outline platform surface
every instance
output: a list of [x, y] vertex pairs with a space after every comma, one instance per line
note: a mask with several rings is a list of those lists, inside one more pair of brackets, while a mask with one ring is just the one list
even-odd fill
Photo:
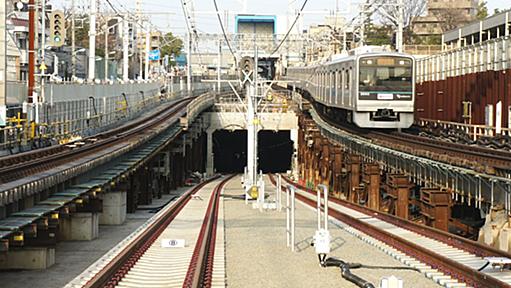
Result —
[[[269, 211], [260, 211], [252, 208], [251, 204], [247, 205], [239, 198], [243, 195], [240, 177], [235, 177], [226, 185], [223, 195], [224, 206], [226, 250], [226, 275], [228, 287], [358, 287], [343, 279], [338, 268], [320, 268], [314, 249], [310, 245], [313, 235], [317, 227], [316, 212], [296, 201], [296, 249], [294, 253], [286, 245], [286, 236], [285, 232], [286, 218], [285, 209], [281, 212]], [[333, 239], [332, 251], [331, 255], [347, 262], [355, 262], [368, 265], [391, 266], [403, 266], [403, 264], [374, 247], [353, 236], [330, 221], [329, 229]], [[426, 278], [422, 274], [412, 271], [384, 270], [380, 269], [355, 269], [353, 273], [378, 286], [380, 279], [386, 276], [394, 275], [404, 280], [404, 287], [424, 288], [428, 287], [440, 287], [431, 280]], [[266, 189], [272, 199], [276, 188], [266, 178]]]

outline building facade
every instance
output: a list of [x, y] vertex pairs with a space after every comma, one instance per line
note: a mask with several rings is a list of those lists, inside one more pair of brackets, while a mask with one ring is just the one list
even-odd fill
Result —
[[441, 44], [441, 35], [447, 31], [466, 24], [476, 19], [479, 4], [479, 0], [428, 0], [427, 5], [427, 11], [426, 15], [418, 17], [412, 22], [412, 31], [415, 36], [415, 40], [416, 44]]

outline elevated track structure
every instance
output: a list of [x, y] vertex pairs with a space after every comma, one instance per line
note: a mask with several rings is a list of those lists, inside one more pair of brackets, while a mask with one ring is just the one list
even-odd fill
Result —
[[[510, 136], [511, 119], [511, 36], [505, 36], [498, 38], [446, 51], [439, 54], [417, 59], [416, 80], [416, 106], [415, 113], [417, 121], [421, 119], [423, 123], [439, 121], [482, 125], [487, 126], [482, 129], [467, 129], [467, 132], [474, 136], [485, 135], [495, 135], [497, 126], [504, 128], [500, 133]], [[501, 105], [501, 112], [497, 111], [497, 105]]]

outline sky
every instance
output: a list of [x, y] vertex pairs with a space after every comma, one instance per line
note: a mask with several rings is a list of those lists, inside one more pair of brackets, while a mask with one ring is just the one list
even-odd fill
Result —
[[[180, 0], [139, 0], [142, 4], [142, 9], [150, 18], [151, 23], [163, 31], [171, 31], [175, 34], [182, 35], [186, 32], [186, 25]], [[358, 11], [358, 6], [363, 0], [309, 0], [306, 6], [302, 24], [304, 29], [311, 24], [322, 22], [325, 16], [336, 12], [350, 20]], [[270, 14], [278, 16], [277, 29], [277, 34], [284, 34], [287, 30], [286, 14], [294, 9], [288, 11], [288, 2], [297, 10], [302, 5], [304, 0], [247, 0], [246, 12], [252, 14]], [[213, 0], [194, 0], [196, 25], [199, 33], [221, 33], [219, 23], [215, 11]], [[227, 23], [228, 31], [233, 33], [234, 29], [233, 23], [235, 14], [243, 13], [242, 0], [217, 0], [218, 7], [222, 14], [222, 21], [224, 21], [224, 11], [228, 11]], [[108, 0], [120, 11], [134, 11], [136, 0]], [[511, 8], [511, 0], [487, 0], [487, 5], [491, 15], [496, 7], [501, 10]], [[49, 0], [48, 2], [60, 7], [70, 5], [71, 0]], [[79, 8], [83, 9], [87, 7], [89, 0], [75, 0]], [[107, 0], [100, 0], [102, 10], [106, 7]]]

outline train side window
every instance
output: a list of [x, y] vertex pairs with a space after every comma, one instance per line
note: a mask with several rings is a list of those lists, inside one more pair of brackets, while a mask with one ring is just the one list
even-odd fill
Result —
[[334, 96], [335, 82], [335, 72], [330, 72], [330, 103], [332, 103], [332, 97]]
[[345, 72], [345, 89], [349, 90], [350, 88], [350, 71], [347, 69]]
[[336, 104], [338, 104], [338, 100], [339, 98], [342, 94], [342, 81], [341, 77], [342, 77], [341, 71], [336, 71], [336, 76], [337, 80], [336, 85]]

